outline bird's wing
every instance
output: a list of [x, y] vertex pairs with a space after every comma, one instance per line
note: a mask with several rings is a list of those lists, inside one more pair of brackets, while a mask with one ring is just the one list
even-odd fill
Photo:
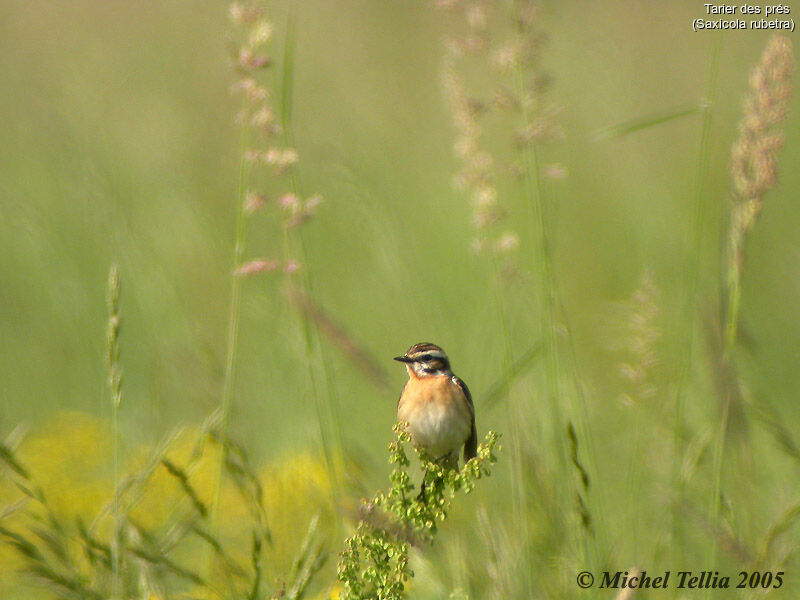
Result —
[[475, 424], [475, 413], [474, 406], [471, 394], [466, 384], [458, 377], [453, 375], [452, 380], [461, 390], [466, 398], [471, 417], [471, 431], [469, 436], [465, 443], [463, 453], [463, 458], [465, 462], [473, 458], [477, 455], [477, 434]]

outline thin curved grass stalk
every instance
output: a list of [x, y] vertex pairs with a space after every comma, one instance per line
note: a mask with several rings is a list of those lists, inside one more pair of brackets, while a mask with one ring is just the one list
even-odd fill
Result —
[[[237, 347], [240, 317], [240, 300], [241, 278], [236, 276], [234, 271], [231, 283], [231, 294], [229, 310], [227, 344], [223, 388], [220, 407], [220, 428], [224, 433], [227, 429], [233, 398], [233, 388], [235, 381], [235, 374]], [[242, 127], [239, 145], [242, 154], [240, 164], [236, 195], [236, 227], [233, 263], [235, 268], [242, 264], [246, 242], [246, 215], [244, 199], [248, 168], [248, 162], [244, 156], [248, 143], [248, 131], [246, 127]]]
[[483, 394], [482, 405], [490, 407], [507, 395], [510, 387], [517, 378], [527, 373], [532, 369], [536, 359], [540, 356], [542, 349], [541, 344], [536, 343], [523, 353], [515, 360], [505, 365], [505, 369], [497, 379], [488, 387], [488, 391]]
[[314, 575], [321, 569], [327, 559], [322, 542], [317, 539], [317, 532], [319, 521], [319, 513], [311, 518], [307, 532], [293, 563], [288, 579], [292, 583], [286, 594], [287, 600], [297, 600], [304, 597], [305, 592]]
[[290, 303], [298, 310], [304, 313], [314, 324], [318, 331], [344, 356], [371, 382], [383, 391], [391, 390], [389, 374], [372, 353], [338, 322], [320, 305], [314, 302], [303, 293], [301, 289], [290, 289], [287, 295]]
[[[625, 392], [620, 396], [631, 417], [631, 426], [634, 431], [634, 439], [628, 458], [625, 481], [630, 494], [634, 497], [641, 496], [645, 482], [652, 476], [652, 465], [643, 459], [642, 452], [647, 450], [652, 435], [651, 424], [652, 414], [647, 410], [659, 395], [657, 384], [652, 380], [651, 370], [659, 361], [656, 345], [661, 333], [657, 323], [659, 308], [657, 301], [658, 291], [650, 269], [646, 269], [640, 279], [640, 284], [628, 300], [620, 304], [621, 329], [616, 336], [616, 348], [622, 352], [622, 361], [616, 366], [625, 385]], [[639, 546], [641, 537], [640, 519], [634, 516], [629, 523], [635, 554]], [[647, 529], [643, 536], [645, 540], [651, 539], [653, 532]]]
[[[270, 61], [261, 54], [261, 46], [270, 38], [271, 26], [263, 17], [262, 11], [255, 1], [247, 6], [235, 3], [231, 7], [231, 16], [236, 26], [246, 32], [247, 39], [236, 51], [236, 67], [240, 75], [238, 87], [243, 93], [242, 106], [240, 112], [240, 130], [239, 145], [240, 159], [235, 199], [236, 207], [236, 218], [230, 301], [228, 319], [227, 344], [222, 391], [219, 410], [219, 427], [222, 438], [226, 436], [233, 400], [233, 393], [236, 377], [236, 363], [240, 317], [241, 276], [246, 242], [248, 205], [246, 188], [250, 165], [253, 160], [253, 153], [248, 150], [251, 127], [256, 126], [258, 114], [269, 114], [269, 108], [263, 103], [266, 93], [261, 90], [252, 77], [255, 72], [268, 66]], [[225, 449], [223, 445], [219, 458], [210, 515], [212, 535], [217, 528], [219, 505], [224, 474]], [[214, 554], [209, 549], [207, 557], [207, 571], [210, 575]]]
[[[533, 259], [540, 281], [540, 308], [542, 315], [540, 322], [540, 338], [543, 344], [547, 369], [546, 383], [548, 400], [551, 406], [552, 430], [557, 439], [565, 429], [560, 398], [560, 366], [555, 333], [556, 315], [556, 304], [552, 260], [547, 240], [545, 218], [543, 191], [541, 185], [540, 170], [535, 141], [530, 139], [522, 148], [523, 174], [523, 192], [532, 213], [532, 220], [536, 247], [533, 252]], [[525, 130], [533, 126], [533, 118], [529, 104], [526, 100], [528, 93], [525, 82], [525, 75], [521, 62], [517, 59], [513, 64], [513, 76], [516, 94], [520, 101], [522, 123]], [[565, 467], [567, 463], [567, 455], [565, 445], [557, 441], [556, 448], [559, 464]], [[517, 0], [511, 2], [515, 20], [519, 19], [519, 4]]]
[[[548, 241], [545, 200], [537, 148], [539, 137], [547, 138], [538, 132], [553, 127], [546, 125], [547, 115], [535, 93], [527, 88], [522, 61], [514, 60], [512, 69], [514, 84], [521, 111], [523, 133], [520, 137], [522, 158], [523, 192], [530, 210], [535, 242], [532, 261], [539, 276], [541, 318], [540, 323], [540, 338], [545, 356], [545, 386], [551, 413], [553, 442], [559, 468], [564, 471], [581, 463], [577, 461], [578, 438], [592, 455], [593, 444], [586, 424], [587, 409], [575, 369], [575, 362], [569, 371], [572, 385], [582, 402], [581, 410], [572, 405], [571, 395], [564, 390], [566, 371], [560, 355], [560, 346], [556, 331], [558, 326], [563, 329], [571, 352], [570, 357], [574, 359], [574, 353], [566, 326], [559, 323], [560, 300], [550, 245]], [[576, 471], [582, 483], [576, 491], [576, 508], [581, 526], [586, 527], [591, 520], [588, 504], [588, 478], [584, 478], [586, 472], [582, 467]], [[530, 4], [523, 8], [519, 0], [511, 0], [512, 15], [517, 26], [518, 45], [522, 46], [522, 36], [526, 33], [524, 12], [531, 9]], [[582, 536], [584, 557], [594, 564], [600, 559], [595, 535]], [[543, 112], [544, 116], [532, 114], [534, 106]], [[562, 490], [561, 496], [566, 499], [572, 491]], [[565, 414], [565, 405], [571, 415]]]
[[767, 530], [758, 548], [755, 565], [762, 567], [769, 565], [769, 560], [775, 552], [775, 547], [780, 537], [792, 528], [800, 518], [800, 500], [796, 500], [788, 506], [778, 518], [770, 526]]
[[110, 267], [107, 289], [107, 300], [109, 316], [107, 330], [107, 359], [108, 379], [112, 408], [113, 470], [114, 495], [113, 500], [113, 534], [111, 547], [112, 569], [112, 598], [119, 598], [121, 593], [120, 571], [121, 563], [120, 549], [121, 541], [121, 529], [122, 519], [119, 494], [120, 472], [120, 454], [119, 413], [122, 397], [122, 375], [119, 360], [120, 356], [119, 335], [121, 322], [119, 306], [120, 292], [120, 282], [118, 268], [116, 264]]
[[[319, 427], [323, 451], [336, 494], [341, 490], [343, 478], [343, 454], [339, 420], [333, 390], [332, 377], [322, 344], [319, 331], [309, 313], [301, 310], [299, 314], [301, 329], [307, 359], [309, 381]], [[308, 254], [300, 225], [307, 219], [298, 220], [289, 218], [284, 225], [284, 251], [286, 264], [297, 268], [285, 269], [290, 297], [297, 294], [292, 289], [295, 280], [299, 280], [300, 295], [312, 304], [316, 304], [313, 286], [308, 267]], [[292, 116], [292, 104], [294, 93], [294, 82], [295, 32], [291, 12], [287, 18], [286, 35], [281, 73], [281, 116], [284, 145], [295, 148]], [[299, 177], [293, 168], [289, 173], [292, 195], [296, 198], [301, 198]]]
[[[512, 367], [515, 363], [511, 342], [508, 311], [505, 293], [504, 268], [509, 259], [500, 255], [518, 244], [517, 235], [509, 231], [498, 233], [506, 212], [499, 204], [494, 171], [494, 157], [485, 149], [479, 117], [483, 110], [478, 108], [483, 102], [469, 96], [465, 82], [457, 66], [457, 59], [470, 48], [479, 56], [481, 71], [488, 70], [489, 57], [485, 56], [487, 41], [486, 24], [490, 5], [479, 2], [463, 10], [468, 33], [463, 37], [449, 39], [446, 45], [448, 51], [443, 76], [444, 86], [456, 134], [454, 148], [460, 167], [456, 177], [457, 185], [468, 193], [471, 203], [474, 230], [473, 249], [478, 253], [488, 255], [492, 269], [492, 287], [495, 298], [494, 304], [503, 351], [503, 364]], [[528, 523], [525, 513], [526, 496], [524, 488], [523, 443], [521, 420], [518, 413], [520, 405], [515, 398], [505, 401], [511, 448], [511, 494], [515, 527], [523, 539], [527, 539]], [[509, 370], [494, 389], [495, 400], [512, 392], [511, 374]], [[530, 577], [526, 577], [528, 591], [530, 591]]]
[[[509, 423], [512, 452], [512, 468], [514, 472], [512, 476], [512, 494], [515, 524], [523, 539], [528, 539], [528, 521], [525, 511], [525, 492], [523, 486], [525, 479], [522, 451], [523, 437], [520, 424], [521, 420], [517, 414], [510, 414], [515, 410], [519, 410], [519, 404], [509, 400]], [[513, 365], [513, 354], [510, 342], [510, 333], [505, 300], [500, 279], [500, 269], [497, 265], [498, 261], [496, 257], [493, 261], [495, 268], [495, 290], [497, 313], [500, 324], [503, 341], [504, 357], [504, 364]], [[506, 389], [511, 390], [510, 384]]]
[[708, 166], [713, 117], [718, 91], [719, 66], [723, 37], [718, 35], [712, 46], [702, 105], [702, 116], [697, 165], [694, 183], [694, 203], [692, 264], [687, 271], [687, 290], [684, 302], [683, 322], [686, 328], [683, 334], [684, 352], [681, 353], [682, 359], [678, 372], [674, 394], [673, 445], [673, 459], [672, 472], [673, 486], [677, 494], [671, 515], [673, 561], [682, 562], [682, 556], [677, 555], [677, 550], [682, 547], [678, 542], [679, 538], [678, 525], [681, 521], [679, 510], [683, 493], [684, 480], [680, 475], [684, 459], [683, 426], [683, 412], [684, 396], [692, 363], [695, 336], [696, 304], [700, 275], [700, 262], [703, 228], [708, 210]]
[[704, 114], [707, 108], [707, 102], [684, 104], [679, 106], [631, 119], [609, 126], [604, 127], [595, 132], [591, 139], [598, 141], [622, 137], [669, 122], [698, 114]]
[[[232, 405], [240, 316], [240, 298], [241, 278], [237, 276], [236, 269], [242, 263], [246, 241], [246, 218], [244, 202], [244, 193], [247, 169], [247, 162], [244, 155], [247, 147], [248, 133], [246, 126], [242, 126], [239, 145], [241, 153], [238, 181], [236, 195], [236, 229], [234, 247], [233, 268], [231, 279], [231, 294], [228, 317], [227, 345], [222, 393], [219, 412], [220, 416], [220, 427], [223, 431], [227, 430]], [[220, 453], [213, 498], [211, 505], [211, 527], [215, 530], [218, 520], [218, 511], [224, 472], [224, 451]], [[208, 569], [210, 573], [213, 554], [208, 555]]]
[[[523, 192], [530, 210], [535, 240], [533, 262], [539, 277], [541, 294], [540, 301], [540, 338], [545, 356], [546, 391], [551, 410], [553, 441], [560, 469], [567, 470], [571, 464], [568, 446], [577, 449], [578, 439], [587, 450], [591, 470], [595, 470], [593, 444], [587, 424], [588, 411], [577, 371], [577, 363], [568, 328], [559, 317], [562, 308], [547, 230], [547, 218], [537, 146], [541, 142], [558, 135], [559, 129], [550, 122], [549, 111], [544, 107], [538, 90], [528, 87], [522, 61], [518, 59], [511, 62], [515, 90], [519, 100], [523, 129], [518, 138], [521, 145], [522, 160]], [[535, 12], [531, 3], [518, 0], [511, 0], [512, 17], [517, 29], [517, 47], [524, 47], [523, 35], [529, 34]], [[589, 513], [587, 480], [582, 479], [585, 472], [578, 469], [576, 473], [580, 480], [576, 493], [577, 503], [576, 508], [580, 523], [585, 527]], [[600, 555], [597, 538], [594, 534], [580, 537], [583, 541], [584, 560], [597, 565]], [[569, 367], [562, 364], [557, 328], [563, 332], [570, 362]], [[564, 387], [567, 376], [581, 406]], [[572, 491], [562, 491], [563, 498], [568, 498]], [[567, 435], [570, 431], [574, 434], [574, 439]], [[534, 108], [540, 114], [533, 114]]]

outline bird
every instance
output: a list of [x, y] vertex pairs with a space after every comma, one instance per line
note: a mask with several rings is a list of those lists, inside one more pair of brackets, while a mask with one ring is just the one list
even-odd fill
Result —
[[[463, 459], [465, 463], [477, 455], [477, 438], [474, 406], [470, 392], [463, 380], [453, 374], [448, 357], [441, 347], [431, 343], [418, 343], [413, 345], [402, 355], [393, 359], [405, 364], [409, 377], [398, 399], [397, 420], [408, 424], [406, 428], [414, 444], [422, 448], [436, 461], [458, 471], [458, 455], [463, 446]], [[420, 494], [424, 497], [424, 483]]]

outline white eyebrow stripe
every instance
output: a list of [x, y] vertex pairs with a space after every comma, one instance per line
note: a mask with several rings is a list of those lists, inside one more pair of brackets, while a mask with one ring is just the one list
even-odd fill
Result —
[[426, 350], [424, 351], [420, 351], [413, 356], [415, 360], [419, 359], [425, 356], [430, 356], [431, 358], [448, 359], [445, 353], [441, 351], [433, 350]]

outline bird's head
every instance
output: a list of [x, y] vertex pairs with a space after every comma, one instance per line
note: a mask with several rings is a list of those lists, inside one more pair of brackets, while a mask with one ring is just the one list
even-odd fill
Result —
[[395, 357], [394, 360], [405, 363], [410, 377], [420, 378], [447, 375], [452, 375], [448, 357], [440, 347], [430, 343], [419, 343], [410, 347], [403, 356]]

